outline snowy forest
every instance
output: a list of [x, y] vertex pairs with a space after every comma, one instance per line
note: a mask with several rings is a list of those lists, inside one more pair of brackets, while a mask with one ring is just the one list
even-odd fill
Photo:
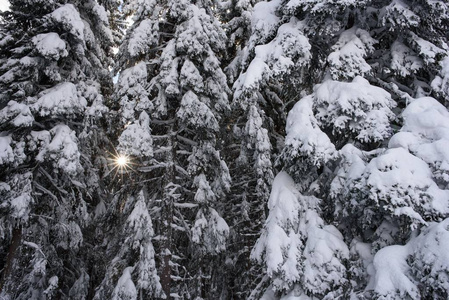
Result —
[[0, 300], [48, 300], [52, 299], [101, 300], [185, 299], [190, 300], [449, 299], [449, 1], [443, 0], [10, 0], [10, 9], [0, 13]]

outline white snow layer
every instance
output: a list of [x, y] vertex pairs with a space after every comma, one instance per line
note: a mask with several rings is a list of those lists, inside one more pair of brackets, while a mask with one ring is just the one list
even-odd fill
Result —
[[85, 98], [78, 96], [77, 87], [72, 83], [68, 82], [64, 82], [42, 92], [41, 92], [40, 97], [36, 102], [31, 105], [32, 110], [38, 112], [40, 116], [56, 116], [61, 115], [72, 116], [83, 112], [87, 106], [87, 102]]
[[226, 222], [218, 213], [215, 209], [208, 207], [210, 208], [202, 208], [198, 211], [194, 225], [191, 230], [192, 236], [192, 241], [196, 243], [207, 253], [219, 253], [226, 250], [226, 241], [229, 234], [229, 228]]
[[60, 57], [65, 57], [68, 55], [68, 51], [66, 49], [66, 45], [65, 41], [61, 39], [57, 33], [52, 32], [50, 33], [40, 34], [35, 36], [32, 40], [37, 50], [40, 54], [46, 58], [50, 58], [58, 61]]
[[336, 150], [334, 145], [326, 134], [320, 129], [319, 124], [313, 113], [314, 96], [310, 95], [298, 101], [288, 114], [286, 129], [285, 147], [289, 149], [291, 157], [306, 156], [310, 158], [313, 164], [319, 166], [323, 164], [336, 156]]
[[67, 125], [59, 124], [54, 127], [49, 131], [33, 132], [32, 135], [40, 151], [36, 158], [37, 160], [42, 161], [48, 160], [52, 161], [55, 167], [70, 175], [75, 175], [81, 167], [80, 162], [80, 154], [78, 150], [78, 140], [75, 132], [70, 129]]
[[334, 11], [336, 6], [348, 7], [350, 6], [355, 7], [362, 6], [366, 4], [367, 0], [290, 0], [285, 4], [285, 8], [293, 12], [294, 11], [299, 8], [309, 11], [314, 14], [316, 13], [320, 13], [324, 11], [329, 10]]
[[142, 54], [148, 53], [151, 48], [157, 45], [159, 37], [158, 30], [159, 30], [159, 26], [158, 22], [154, 22], [153, 20], [145, 19], [133, 30], [130, 38], [128, 44], [128, 51], [131, 57], [135, 57]]
[[180, 107], [177, 113], [177, 117], [178, 117], [185, 122], [195, 128], [205, 128], [213, 130], [218, 131], [219, 127], [218, 123], [213, 112], [209, 106], [207, 105], [208, 99], [203, 97], [199, 98], [193, 91], [187, 91], [182, 98]]
[[127, 219], [126, 224], [127, 231], [131, 233], [131, 234], [127, 236], [127, 240], [130, 239], [132, 243], [132, 249], [138, 249], [142, 240], [147, 239], [151, 239], [154, 234], [151, 217], [150, 217], [143, 192], [144, 191], [140, 191], [138, 195], [138, 199], [132, 211], [129, 215]]
[[291, 68], [295, 66], [299, 66], [307, 63], [311, 56], [310, 52], [311, 46], [306, 38], [300, 29], [302, 27], [300, 22], [296, 18], [292, 18], [289, 23], [285, 23], [279, 27], [276, 37], [270, 42], [264, 45], [255, 46], [255, 58], [252, 60], [245, 73], [241, 74], [234, 85], [235, 92], [233, 98], [238, 98], [243, 92], [257, 90], [263, 80], [267, 80], [273, 76], [278, 76], [284, 73], [288, 73]]
[[[251, 253], [251, 257], [257, 261], [266, 263], [268, 276], [273, 276], [280, 268], [284, 263], [284, 259], [286, 250], [292, 242], [297, 242], [301, 243], [300, 237], [295, 234], [294, 229], [298, 227], [299, 209], [299, 202], [297, 198], [297, 191], [293, 180], [286, 172], [280, 172], [274, 179], [268, 205], [270, 213], [265, 223], [264, 229], [261, 235]], [[296, 269], [296, 263], [291, 267]], [[295, 250], [296, 246], [290, 249]]]
[[136, 287], [132, 280], [132, 279], [131, 275], [134, 269], [133, 267], [128, 267], [123, 270], [122, 276], [120, 277], [116, 286], [114, 289], [112, 296], [112, 300], [120, 300], [124, 299], [129, 300], [136, 300], [138, 295]]
[[29, 106], [22, 103], [19, 103], [15, 101], [9, 101], [6, 107], [3, 108], [0, 112], [0, 122], [6, 122], [8, 121], [15, 126], [18, 127], [25, 126], [23, 127], [31, 126], [34, 120], [34, 118], [30, 110]]
[[[270, 36], [279, 24], [280, 18], [275, 14], [281, 2], [280, 0], [268, 1], [270, 2], [263, 1], [259, 2], [254, 6], [251, 18], [251, 29], [253, 34], [251, 38], [250, 43], [256, 44], [261, 42], [265, 42], [265, 39]], [[256, 38], [256, 40], [253, 39]]]
[[403, 113], [404, 125], [400, 132], [390, 139], [389, 147], [404, 147], [434, 168], [438, 178], [443, 180], [449, 183], [449, 113], [445, 107], [433, 98], [427, 97], [412, 100]]
[[251, 253], [252, 258], [267, 265], [267, 275], [273, 279], [273, 290], [289, 291], [294, 284], [299, 284], [302, 290], [322, 294], [329, 292], [333, 286], [345, 283], [344, 275], [346, 269], [340, 260], [349, 257], [349, 250], [343, 241], [343, 236], [334, 226], [325, 224], [316, 211], [320, 200], [312, 196], [304, 196], [299, 193], [292, 178], [285, 172], [280, 172], [274, 179], [268, 205], [270, 212], [261, 235]]
[[395, 116], [391, 109], [395, 106], [395, 102], [391, 98], [390, 94], [381, 88], [370, 85], [367, 80], [357, 75], [350, 83], [329, 80], [316, 87], [314, 95], [315, 101], [314, 105], [317, 111], [316, 118], [323, 125], [332, 127], [337, 132], [345, 133], [347, 130], [356, 134], [358, 139], [364, 142], [375, 142], [383, 140], [391, 135], [390, 122]]
[[14, 152], [11, 146], [12, 140], [11, 136], [0, 136], [0, 165], [7, 164], [14, 162], [14, 158], [15, 158]]
[[328, 57], [328, 61], [330, 65], [330, 71], [334, 79], [345, 78], [353, 78], [358, 75], [362, 75], [370, 71], [371, 67], [366, 62], [364, 58], [368, 53], [374, 50], [373, 45], [377, 43], [377, 40], [373, 39], [367, 31], [354, 27], [343, 32], [340, 36], [338, 41], [332, 48], [333, 52]]
[[371, 85], [363, 78], [357, 75], [351, 83], [328, 80], [321, 84], [316, 86], [314, 93], [301, 99], [292, 109], [288, 115], [286, 127], [285, 151], [289, 153], [290, 157], [306, 157], [312, 164], [319, 166], [334, 158], [338, 155], [334, 145], [327, 134], [323, 132], [321, 128], [333, 128], [333, 133], [352, 134], [359, 140], [365, 142], [375, 142], [384, 140], [391, 135], [390, 122], [395, 116], [391, 109], [395, 104], [389, 93], [382, 89]]
[[119, 139], [119, 145], [117, 150], [126, 154], [138, 157], [151, 157], [153, 154], [153, 142], [151, 134], [150, 123], [150, 119], [147, 113], [143, 111], [140, 115], [139, 120], [137, 120], [133, 123], [127, 126], [120, 136]]
[[395, 41], [391, 48], [391, 54], [392, 58], [391, 63], [391, 68], [404, 77], [415, 73], [423, 67], [424, 63], [422, 59], [418, 57], [416, 53], [411, 49], [399, 41]]
[[393, 0], [385, 9], [381, 16], [382, 21], [384, 24], [389, 23], [394, 26], [401, 27], [414, 27], [419, 25], [420, 19], [418, 15], [416, 15], [404, 1], [400, 0]]
[[436, 91], [440, 93], [442, 93], [447, 97], [449, 97], [449, 52], [448, 54], [440, 63], [441, 69], [439, 73], [434, 79], [431, 84], [432, 88]]
[[68, 29], [70, 33], [82, 41], [84, 41], [84, 33], [85, 25], [81, 18], [79, 13], [73, 4], [66, 4], [53, 11], [50, 15], [51, 18], [57, 22], [61, 23], [64, 27]]
[[[449, 290], [449, 278], [448, 274], [449, 266], [449, 218], [437, 223], [430, 223], [428, 227], [423, 229], [421, 233], [416, 237], [412, 238], [406, 245], [402, 246], [397, 245], [385, 247], [377, 252], [373, 262], [375, 273], [372, 277], [367, 287], [367, 290], [373, 290], [382, 296], [394, 299], [398, 297], [404, 299], [409, 296], [412, 299], [419, 299], [418, 283], [425, 286], [438, 284], [447, 293]], [[423, 275], [423, 270], [427, 271]], [[412, 277], [413, 274], [417, 275]]]
[[147, 79], [147, 68], [145, 62], [141, 62], [136, 65], [122, 71], [117, 84], [117, 92], [120, 96], [121, 114], [124, 123], [135, 120], [135, 113], [145, 110], [151, 110], [152, 104], [148, 98], [148, 93], [145, 86]]

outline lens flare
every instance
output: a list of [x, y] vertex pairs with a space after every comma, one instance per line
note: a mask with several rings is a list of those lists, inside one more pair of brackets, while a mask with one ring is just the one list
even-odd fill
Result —
[[129, 156], [116, 152], [115, 155], [111, 153], [111, 157], [108, 159], [109, 163], [108, 163], [111, 168], [106, 174], [105, 177], [111, 175], [109, 174], [114, 174], [113, 178], [116, 180], [117, 176], [121, 176], [117, 178], [123, 178], [122, 176], [134, 170], [132, 167], [134, 164]]
[[115, 159], [115, 161], [116, 165], [120, 168], [125, 168], [129, 164], [129, 160], [128, 157], [121, 155], [119, 156]]

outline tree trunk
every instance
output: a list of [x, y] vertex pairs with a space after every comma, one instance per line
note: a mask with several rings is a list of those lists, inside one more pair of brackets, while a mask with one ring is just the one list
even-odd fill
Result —
[[163, 233], [164, 239], [161, 250], [162, 258], [161, 285], [167, 299], [171, 299], [170, 295], [171, 291], [171, 268], [170, 263], [172, 255], [172, 228], [174, 209], [174, 195], [177, 188], [175, 175], [175, 162], [176, 148], [175, 133], [172, 125], [169, 130], [170, 136], [168, 141], [167, 164], [165, 178], [164, 197], [162, 218], [163, 218]]
[[7, 280], [11, 273], [14, 262], [16, 255], [17, 252], [21, 243], [22, 237], [22, 226], [21, 226], [14, 228], [12, 232], [12, 238], [9, 250], [6, 259], [6, 261], [4, 269], [0, 279], [0, 293], [2, 292], [5, 286]]

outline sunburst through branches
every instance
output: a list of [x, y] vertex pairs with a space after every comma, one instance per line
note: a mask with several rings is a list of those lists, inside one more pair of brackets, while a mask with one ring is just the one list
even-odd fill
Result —
[[114, 174], [114, 178], [118, 175], [122, 175], [128, 173], [133, 170], [132, 166], [133, 164], [130, 157], [124, 154], [116, 153], [115, 155], [111, 153], [111, 157], [109, 160], [109, 165], [112, 166], [112, 167], [106, 176], [112, 173]]

